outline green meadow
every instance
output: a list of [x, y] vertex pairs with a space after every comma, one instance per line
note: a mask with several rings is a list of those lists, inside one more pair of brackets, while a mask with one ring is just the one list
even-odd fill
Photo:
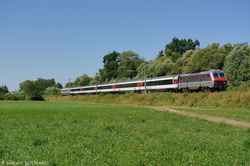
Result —
[[0, 165], [24, 165], [28, 163], [35, 165], [120, 165], [232, 165], [250, 165], [250, 129], [228, 125], [221, 123], [215, 123], [195, 118], [186, 117], [171, 113], [158, 111], [152, 109], [136, 106], [128, 106], [58, 102], [6, 101], [0, 101]]

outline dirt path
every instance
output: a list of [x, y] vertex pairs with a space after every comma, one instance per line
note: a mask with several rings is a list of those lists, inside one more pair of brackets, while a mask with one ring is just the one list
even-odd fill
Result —
[[241, 127], [245, 127], [250, 128], [250, 123], [246, 122], [242, 122], [234, 120], [227, 119], [223, 118], [210, 116], [206, 115], [202, 115], [189, 112], [180, 111], [170, 108], [166, 107], [152, 106], [145, 106], [148, 108], [157, 109], [155, 110], [163, 111], [167, 111], [172, 113], [176, 113], [182, 115], [192, 117], [203, 119], [208, 121], [217, 122], [228, 124]]

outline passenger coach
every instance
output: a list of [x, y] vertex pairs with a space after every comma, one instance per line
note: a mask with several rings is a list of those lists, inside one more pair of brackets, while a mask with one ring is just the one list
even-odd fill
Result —
[[172, 76], [168, 76], [151, 78], [135, 80], [112, 83], [94, 85], [78, 87], [66, 88], [61, 89], [61, 94], [64, 95], [88, 94], [111, 93], [123, 93], [132, 91], [132, 92], [151, 91], [177, 91], [178, 89], [178, 75], [174, 75]]

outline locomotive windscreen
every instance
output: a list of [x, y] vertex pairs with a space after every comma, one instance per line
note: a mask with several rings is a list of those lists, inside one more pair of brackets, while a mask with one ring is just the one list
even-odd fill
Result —
[[217, 78], [225, 78], [225, 74], [223, 73], [213, 73], [214, 77]]

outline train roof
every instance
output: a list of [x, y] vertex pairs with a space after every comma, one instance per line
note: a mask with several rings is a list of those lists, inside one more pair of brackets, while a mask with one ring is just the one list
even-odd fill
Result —
[[224, 71], [217, 69], [210, 69], [212, 70], [208, 70], [194, 71], [195, 72], [181, 74], [180, 76], [186, 75], [199, 74], [197, 73], [201, 74], [205, 74], [213, 72], [213, 73], [217, 72], [215, 73], [224, 73]]

